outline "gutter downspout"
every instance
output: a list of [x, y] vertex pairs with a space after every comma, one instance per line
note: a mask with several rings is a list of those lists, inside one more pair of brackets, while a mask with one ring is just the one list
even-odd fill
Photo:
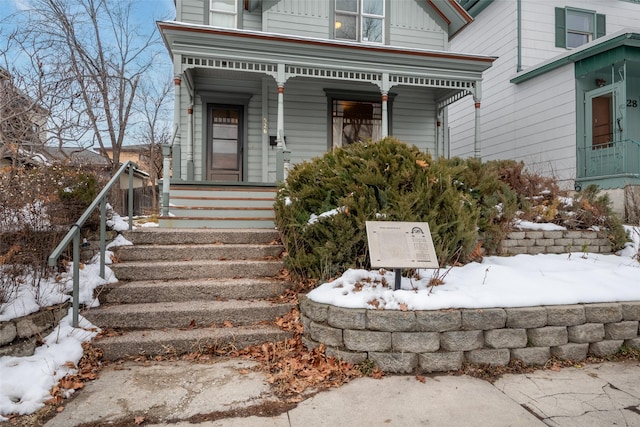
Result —
[[522, 71], [522, 30], [521, 26], [522, 20], [522, 7], [521, 0], [517, 0], [517, 23], [516, 21], [517, 29], [517, 72]]

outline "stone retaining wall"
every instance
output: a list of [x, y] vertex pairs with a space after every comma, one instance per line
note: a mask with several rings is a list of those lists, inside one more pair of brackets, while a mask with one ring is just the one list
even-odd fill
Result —
[[640, 348], [639, 328], [640, 302], [608, 303], [512, 308], [468, 309], [452, 309], [432, 311], [411, 311], [348, 309], [315, 302], [304, 296], [300, 296], [301, 319], [304, 327], [304, 343], [310, 349], [322, 343], [326, 346], [326, 354], [354, 363], [370, 359], [383, 371], [399, 373], [447, 371], [460, 369], [463, 363], [503, 366], [514, 360], [519, 360], [528, 365], [543, 365], [553, 356], [563, 359], [578, 361], [585, 359], [588, 353], [598, 356], [615, 354], [623, 344], [635, 348]]
[[59, 305], [47, 308], [35, 313], [7, 321], [0, 322], [0, 356], [28, 356], [33, 354], [37, 346], [39, 341], [51, 332], [54, 328], [67, 314], [69, 307], [69, 303], [64, 303]]
[[550, 253], [555, 254], [571, 252], [608, 253], [612, 253], [612, 247], [605, 231], [573, 230], [566, 230], [562, 231], [516, 231], [508, 233], [507, 237], [501, 242], [500, 253], [505, 255], [528, 254], [539, 254]]

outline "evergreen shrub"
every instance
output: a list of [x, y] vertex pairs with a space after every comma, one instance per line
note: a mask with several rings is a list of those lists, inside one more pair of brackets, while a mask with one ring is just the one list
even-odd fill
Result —
[[[367, 244], [365, 222], [379, 220], [392, 221], [429, 222], [439, 264], [443, 265], [466, 261], [478, 243], [478, 228], [490, 235], [503, 230], [515, 211], [515, 195], [508, 186], [497, 180], [496, 167], [491, 173], [477, 160], [435, 160], [415, 147], [411, 147], [392, 138], [387, 138], [375, 143], [359, 143], [335, 150], [311, 161], [298, 164], [292, 168], [285, 183], [280, 187], [275, 204], [276, 222], [288, 254], [287, 261], [289, 270], [300, 276], [321, 279], [327, 279], [349, 268], [370, 268]], [[334, 215], [316, 216], [333, 210]], [[490, 237], [491, 242], [499, 238]]]

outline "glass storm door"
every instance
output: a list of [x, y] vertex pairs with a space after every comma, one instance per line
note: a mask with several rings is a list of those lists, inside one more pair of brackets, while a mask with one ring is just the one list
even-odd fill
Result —
[[243, 125], [243, 107], [235, 105], [210, 105], [208, 109], [208, 170], [207, 179], [214, 181], [242, 181], [243, 147], [242, 135]]

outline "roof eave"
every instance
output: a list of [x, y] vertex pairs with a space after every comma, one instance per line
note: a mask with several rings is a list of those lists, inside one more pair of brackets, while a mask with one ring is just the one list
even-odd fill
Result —
[[519, 84], [564, 66], [621, 46], [629, 46], [640, 47], [640, 33], [623, 31], [618, 32], [597, 40], [573, 50], [555, 57], [531, 69], [519, 73], [510, 80], [510, 83]]
[[170, 52], [177, 54], [185, 54], [189, 52], [212, 53], [235, 55], [247, 54], [268, 62], [286, 61], [297, 58], [307, 63], [315, 62], [326, 65], [329, 57], [339, 61], [350, 61], [356, 57], [357, 61], [370, 63], [374, 65], [420, 66], [444, 69], [450, 68], [482, 73], [498, 58], [484, 55], [463, 54], [454, 52], [403, 48], [384, 45], [365, 44], [245, 30], [228, 29], [201, 25], [172, 22], [158, 22], [160, 31]]

